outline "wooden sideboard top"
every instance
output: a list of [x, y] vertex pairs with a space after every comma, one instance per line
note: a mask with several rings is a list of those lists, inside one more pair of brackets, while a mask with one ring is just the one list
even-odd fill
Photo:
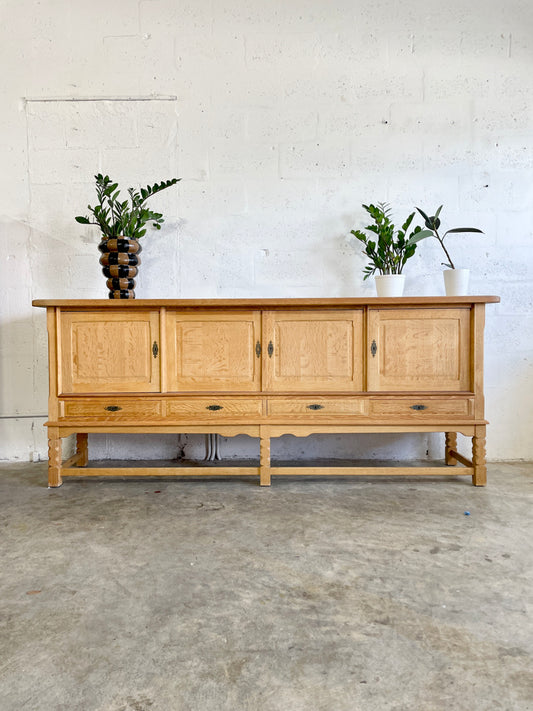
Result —
[[273, 298], [213, 299], [61, 299], [38, 299], [31, 301], [34, 307], [52, 307], [82, 309], [158, 308], [162, 307], [173, 308], [263, 308], [269, 309], [293, 307], [302, 308], [310, 307], [317, 308], [346, 308], [364, 306], [467, 305], [478, 303], [499, 303], [501, 298], [491, 295], [467, 295], [454, 297], [432, 296], [400, 297], [346, 297], [324, 298]]

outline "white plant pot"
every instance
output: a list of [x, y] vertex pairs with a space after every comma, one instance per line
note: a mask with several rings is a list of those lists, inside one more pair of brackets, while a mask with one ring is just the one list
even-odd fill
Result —
[[450, 269], [443, 272], [446, 295], [449, 296], [462, 296], [468, 294], [469, 273], [469, 269]]
[[379, 297], [401, 297], [403, 294], [405, 282], [405, 275], [401, 274], [394, 274], [390, 275], [376, 275], [375, 280], [377, 295]]

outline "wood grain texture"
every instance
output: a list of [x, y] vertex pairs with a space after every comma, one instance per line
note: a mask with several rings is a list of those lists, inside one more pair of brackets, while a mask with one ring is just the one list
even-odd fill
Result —
[[181, 420], [213, 422], [224, 420], [233, 420], [243, 418], [250, 418], [261, 419], [263, 412], [263, 400], [259, 398], [224, 398], [215, 393], [211, 398], [178, 398], [167, 401], [166, 410], [166, 418], [172, 420], [176, 418]]
[[475, 486], [485, 486], [487, 482], [486, 453], [486, 430], [485, 426], [476, 426], [474, 436], [472, 439], [472, 449], [473, 455], [472, 459], [474, 467], [474, 471], [472, 481]]
[[56, 427], [62, 438], [75, 434], [81, 430], [90, 434], [171, 434], [207, 434], [211, 433], [229, 437], [244, 435], [252, 437], [259, 437], [259, 431], [260, 425], [251, 425], [247, 423], [237, 424], [211, 423], [188, 425], [190, 424], [138, 424], [119, 422], [115, 424], [99, 424], [95, 422], [89, 423], [85, 420], [66, 424], [54, 425], [46, 425]]
[[407, 398], [394, 398], [386, 397], [369, 399], [369, 417], [378, 417], [382, 420], [394, 417], [399, 417], [406, 419], [430, 420], [432, 418], [473, 418], [474, 399], [463, 397], [446, 397], [434, 398], [414, 395]]
[[154, 357], [152, 350], [154, 342], [159, 343], [159, 315], [157, 311], [109, 312], [95, 311], [90, 313], [80, 312], [61, 312], [61, 358], [58, 364], [63, 393], [110, 392], [158, 392], [160, 384], [158, 357]]
[[[439, 308], [423, 309], [370, 309], [368, 315], [367, 363], [368, 371], [368, 391], [468, 391], [471, 387], [470, 350], [470, 308], [452, 309]], [[375, 344], [375, 356], [372, 351], [372, 344]]]
[[62, 473], [64, 477], [164, 477], [168, 476], [177, 477], [198, 477], [259, 476], [259, 467], [242, 467], [238, 466], [230, 467], [200, 467], [135, 467], [131, 467], [93, 467], [81, 470], [77, 468], [65, 468]]
[[177, 392], [190, 391], [259, 391], [261, 386], [261, 362], [255, 352], [256, 343], [261, 339], [260, 325], [261, 321], [260, 313], [251, 311], [227, 312], [220, 311], [187, 313], [167, 311], [166, 320], [166, 336], [168, 363], [166, 379], [168, 390]]
[[141, 397], [134, 399], [126, 399], [110, 395], [104, 398], [95, 398], [71, 399], [62, 401], [63, 418], [75, 421], [88, 419], [98, 424], [111, 424], [115, 422], [123, 422], [127, 420], [137, 422], [161, 421], [163, 414], [163, 401]]
[[472, 331], [471, 340], [472, 344], [470, 365], [473, 390], [476, 396], [476, 408], [475, 413], [476, 417], [482, 418], [484, 411], [484, 388], [483, 384], [484, 376], [484, 337], [485, 315], [485, 304], [474, 304], [472, 311]]
[[[272, 475], [446, 475], [446, 467], [271, 467], [271, 438], [290, 434], [301, 438], [313, 434], [446, 432], [445, 461], [464, 465], [452, 473], [469, 474], [477, 487], [486, 484], [485, 425], [483, 406], [483, 336], [484, 304], [500, 300], [496, 297], [419, 297], [400, 299], [283, 299], [233, 300], [39, 301], [34, 305], [47, 305], [50, 374], [49, 427], [49, 486], [60, 486], [63, 476], [185, 476], [190, 471], [174, 467], [79, 468], [88, 463], [87, 437], [89, 433], [217, 433], [228, 437], [244, 434], [260, 439], [260, 467], [190, 467], [191, 476], [258, 475], [261, 486], [269, 486]], [[77, 434], [77, 454], [61, 464], [61, 437]], [[456, 432], [472, 438], [472, 461], [457, 452]]]
[[[306, 437], [313, 434], [361, 434], [384, 433], [411, 433], [434, 432], [445, 432], [447, 428], [445, 424], [439, 425], [413, 424], [409, 425], [401, 424], [395, 424], [379, 425], [375, 424], [359, 425], [331, 424], [320, 424], [316, 423], [310, 424], [292, 423], [294, 424], [273, 424], [269, 426], [271, 437], [279, 437], [285, 435], [292, 435], [298, 437]], [[473, 437], [475, 429], [475, 425], [460, 425], [457, 429], [462, 435]]]
[[462, 464], [466, 467], [473, 468], [473, 464], [472, 460], [467, 458], [455, 451], [454, 449], [449, 450], [450, 457], [450, 461], [454, 460]]
[[58, 394], [58, 361], [57, 342], [58, 334], [57, 313], [58, 309], [54, 308], [48, 308], [47, 313], [48, 358], [49, 384], [48, 411], [48, 417], [52, 420], [57, 420], [59, 415]]
[[363, 398], [330, 398], [312, 395], [306, 398], [268, 398], [268, 418], [275, 418], [281, 416], [286, 416], [292, 419], [300, 418], [304, 420], [321, 419], [340, 416], [366, 416], [368, 401]]
[[48, 432], [49, 436], [48, 443], [48, 483], [49, 487], [54, 488], [61, 486], [62, 482], [62, 474], [61, 470], [62, 456], [62, 442], [59, 436], [59, 431], [55, 428], [49, 428]]
[[86, 466], [88, 462], [88, 433], [77, 433], [76, 438], [76, 453], [78, 456], [78, 466]]
[[[267, 311], [263, 313], [263, 390], [268, 391], [303, 391], [320, 393], [330, 391], [360, 391], [362, 387], [363, 344], [362, 310], [310, 311], [277, 312]], [[268, 353], [270, 343], [272, 354]]]
[[[272, 467], [271, 472], [272, 476], [277, 476], [281, 475], [288, 476], [393, 476], [450, 476], [451, 472], [443, 467], [439, 466], [417, 467], [419, 466], [393, 467], [385, 467], [375, 466], [317, 467]], [[453, 476], [460, 475], [466, 475], [471, 476], [474, 471], [470, 468], [465, 467], [453, 472]]]
[[260, 427], [260, 486], [271, 486], [271, 447], [270, 430], [266, 427]]
[[442, 297], [432, 296], [400, 297], [356, 297], [312, 298], [262, 298], [240, 299], [151, 299], [117, 300], [112, 303], [106, 299], [38, 299], [31, 301], [34, 307], [52, 307], [84, 309], [88, 310], [118, 308], [122, 310], [151, 309], [163, 307], [177, 309], [214, 309], [229, 308], [233, 309], [280, 308], [286, 309], [317, 308], [348, 308], [370, 306], [380, 306], [393, 307], [407, 305], [440, 305], [444, 306], [467, 305], [478, 303], [500, 303], [500, 297], [492, 295], [477, 295], [473, 296]]
[[457, 433], [453, 432], [446, 432], [445, 437], [445, 463], [449, 466], [455, 466], [457, 463], [457, 459], [454, 455], [457, 449]]

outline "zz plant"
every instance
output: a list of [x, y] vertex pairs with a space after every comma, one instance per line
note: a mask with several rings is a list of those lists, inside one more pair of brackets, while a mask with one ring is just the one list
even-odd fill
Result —
[[177, 183], [181, 179], [175, 178], [137, 190], [128, 187], [129, 200], [121, 201], [118, 183], [114, 182], [106, 175], [99, 174], [95, 176], [98, 204], [93, 207], [88, 204], [88, 209], [92, 213], [93, 221], [86, 216], [78, 216], [74, 219], [81, 224], [93, 224], [98, 226], [105, 238], [124, 237], [137, 240], [146, 235], [146, 226], [150, 221], [155, 229], [161, 229], [161, 225], [164, 221], [162, 214], [152, 211], [145, 206], [146, 201], [155, 194]]
[[404, 266], [408, 259], [414, 255], [416, 250], [416, 238], [423, 229], [418, 226], [407, 234], [413, 220], [415, 213], [411, 213], [404, 222], [400, 230], [396, 230], [395, 226], [391, 220], [391, 209], [387, 203], [362, 205], [372, 218], [374, 222], [364, 228], [375, 235], [375, 239], [360, 230], [351, 230], [351, 234], [364, 244], [364, 252], [371, 262], [363, 270], [365, 280], [377, 272], [382, 275], [401, 274]]

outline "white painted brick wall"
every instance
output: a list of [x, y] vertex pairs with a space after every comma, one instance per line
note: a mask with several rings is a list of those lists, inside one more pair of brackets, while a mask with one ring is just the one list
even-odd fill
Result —
[[[373, 285], [361, 280], [364, 261], [349, 231], [366, 223], [361, 203], [388, 199], [401, 220], [418, 204], [431, 211], [444, 202], [443, 220], [447, 226], [474, 225], [484, 229], [485, 237], [449, 237], [453, 256], [473, 270], [472, 292], [501, 294], [502, 304], [487, 307], [486, 378], [489, 458], [498, 459], [532, 458], [533, 344], [533, 140], [533, 4], [527, 0], [446, 0], [289, 0], [183, 0], [123, 0], [74, 3], [52, 0], [41, 4], [4, 0], [1, 19], [2, 97], [0, 104], [0, 369], [0, 459], [27, 459], [35, 452], [46, 457], [44, 419], [47, 401], [45, 313], [30, 309], [31, 298], [104, 297], [106, 292], [97, 257], [98, 233], [73, 222], [94, 201], [93, 174], [103, 170], [126, 187], [178, 175], [182, 182], [153, 201], [168, 217], [162, 231], [146, 237], [137, 294], [147, 297], [215, 297], [372, 295]], [[275, 445], [280, 452], [386, 457], [437, 454], [441, 445], [440, 436], [417, 436], [284, 439]], [[173, 456], [183, 448], [194, 456], [202, 456], [202, 438], [165, 436], [137, 442], [100, 436], [92, 439], [93, 452], [105, 456]], [[426, 241], [407, 268], [407, 294], [443, 294], [438, 245]], [[257, 444], [243, 438], [220, 445], [225, 454], [254, 452]]]

